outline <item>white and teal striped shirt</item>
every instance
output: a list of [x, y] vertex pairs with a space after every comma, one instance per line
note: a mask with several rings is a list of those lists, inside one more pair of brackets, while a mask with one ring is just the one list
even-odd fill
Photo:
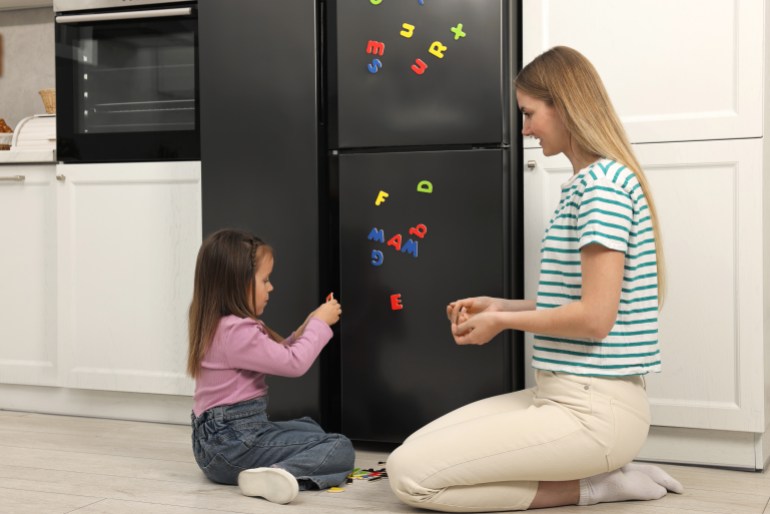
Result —
[[618, 376], [644, 374], [661, 370], [658, 330], [657, 266], [654, 235], [648, 204], [635, 173], [613, 160], [601, 159], [571, 177], [562, 187], [561, 199], [542, 241], [540, 278], [537, 297], [537, 309], [555, 308], [580, 299], [582, 282], [580, 248], [593, 243], [625, 253], [625, 268], [617, 318], [608, 336], [604, 340], [576, 339], [535, 335], [533, 366], [539, 369], [583, 375]]

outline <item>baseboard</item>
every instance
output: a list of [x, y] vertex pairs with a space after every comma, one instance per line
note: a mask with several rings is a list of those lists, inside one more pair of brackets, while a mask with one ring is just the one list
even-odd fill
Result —
[[650, 431], [647, 441], [637, 459], [665, 463], [708, 466], [755, 471], [764, 469], [766, 460], [762, 453], [762, 443], [763, 435], [751, 432], [741, 432], [665, 427], [653, 426]]
[[168, 395], [116, 392], [37, 386], [13, 385], [0, 384], [0, 410], [8, 410], [63, 415], [177, 424], [189, 424], [193, 397]]

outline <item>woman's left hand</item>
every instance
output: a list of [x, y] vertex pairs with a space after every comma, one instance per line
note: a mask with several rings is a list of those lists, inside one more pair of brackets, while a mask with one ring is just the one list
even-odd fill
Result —
[[457, 323], [451, 323], [451, 329], [455, 342], [460, 345], [465, 345], [469, 344], [482, 345], [487, 343], [501, 331], [496, 312], [482, 312], [471, 316], [461, 316]]

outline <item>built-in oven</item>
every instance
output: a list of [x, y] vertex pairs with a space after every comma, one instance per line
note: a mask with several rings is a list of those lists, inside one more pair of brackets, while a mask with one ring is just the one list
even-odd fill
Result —
[[185, 0], [54, 0], [56, 42], [57, 160], [64, 163], [200, 160], [200, 148], [196, 3]]

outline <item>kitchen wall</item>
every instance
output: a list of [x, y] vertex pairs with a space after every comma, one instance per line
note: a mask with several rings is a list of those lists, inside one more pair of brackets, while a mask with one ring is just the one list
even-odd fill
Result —
[[30, 115], [45, 113], [44, 107], [38, 91], [42, 89], [55, 87], [54, 54], [54, 14], [51, 7], [43, 8], [11, 10], [0, 11], [0, 116], [14, 129], [20, 120]]

